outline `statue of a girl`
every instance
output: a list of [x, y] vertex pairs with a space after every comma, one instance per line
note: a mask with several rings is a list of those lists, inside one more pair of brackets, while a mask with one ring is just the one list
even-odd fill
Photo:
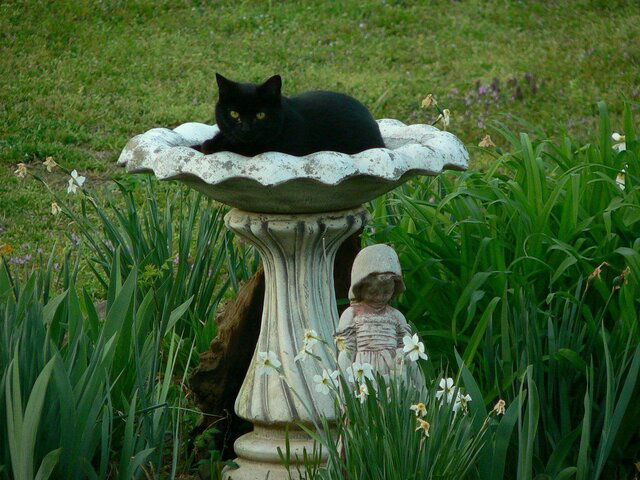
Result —
[[[387, 377], [401, 371], [405, 362], [403, 338], [411, 335], [411, 330], [402, 313], [389, 305], [389, 301], [405, 289], [399, 260], [395, 251], [387, 245], [379, 244], [363, 248], [355, 258], [351, 274], [351, 285], [349, 293], [351, 304], [342, 314], [335, 336], [337, 342], [344, 342], [338, 357], [338, 362], [342, 371], [346, 372], [352, 363], [369, 364], [373, 367], [373, 371]], [[419, 389], [424, 383], [420, 370], [415, 367], [410, 375], [411, 380]], [[423, 351], [421, 357], [426, 358]]]

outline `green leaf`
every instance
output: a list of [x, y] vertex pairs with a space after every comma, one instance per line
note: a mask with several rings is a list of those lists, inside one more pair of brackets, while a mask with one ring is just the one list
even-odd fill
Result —
[[570, 349], [566, 348], [560, 348], [556, 354], [556, 358], [562, 358], [568, 361], [575, 367], [577, 371], [581, 372], [585, 371], [587, 367], [586, 363], [582, 359], [576, 352]]
[[56, 465], [63, 449], [59, 448], [49, 452], [42, 461], [39, 469], [34, 480], [48, 480]]
[[175, 324], [184, 314], [188, 309], [192, 302], [195, 296], [191, 296], [191, 297], [172, 311], [170, 315], [169, 320], [165, 329], [165, 333], [171, 331]]
[[54, 364], [54, 359], [50, 360], [41, 371], [32, 387], [26, 407], [23, 414], [22, 407], [22, 401], [20, 391], [20, 370], [17, 349], [14, 358], [9, 367], [10, 369], [5, 387], [7, 415], [7, 433], [12, 467], [15, 480], [33, 480], [34, 464], [34, 450], [47, 388]]
[[483, 338], [488, 325], [493, 317], [493, 313], [501, 297], [494, 297], [486, 308], [475, 329], [464, 354], [464, 363], [467, 365], [471, 365], [478, 347]]

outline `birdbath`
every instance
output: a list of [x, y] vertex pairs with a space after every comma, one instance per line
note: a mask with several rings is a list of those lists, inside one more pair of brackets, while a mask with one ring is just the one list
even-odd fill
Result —
[[[313, 377], [322, 372], [318, 362], [295, 362], [294, 357], [302, 349], [304, 332], [311, 328], [329, 343], [338, 324], [338, 317], [333, 280], [334, 259], [340, 244], [367, 223], [369, 215], [362, 205], [391, 190], [417, 175], [437, 175], [444, 169], [465, 170], [469, 156], [462, 143], [454, 135], [428, 125], [407, 125], [396, 120], [383, 119], [378, 123], [387, 148], [376, 148], [352, 155], [328, 151], [298, 157], [270, 151], [250, 158], [226, 151], [205, 155], [188, 147], [213, 137], [218, 127], [190, 122], [173, 129], [155, 128], [130, 140], [117, 161], [131, 172], [150, 172], [162, 180], [179, 180], [208, 196], [233, 208], [225, 217], [226, 226], [258, 249], [263, 263], [266, 287], [260, 333], [253, 357], [235, 404], [236, 414], [254, 424], [253, 431], [237, 439], [234, 445], [239, 469], [225, 471], [226, 478], [236, 480], [268, 478], [272, 480], [288, 479], [289, 475], [281, 465], [277, 449], [284, 451], [287, 435], [292, 459], [302, 458], [303, 450], [312, 453], [313, 442], [298, 425], [314, 426], [322, 418], [335, 419], [334, 404], [330, 397], [316, 392]], [[273, 352], [281, 364], [281, 375], [265, 375], [258, 364], [261, 352]], [[331, 366], [334, 361], [318, 349], [323, 365]]]

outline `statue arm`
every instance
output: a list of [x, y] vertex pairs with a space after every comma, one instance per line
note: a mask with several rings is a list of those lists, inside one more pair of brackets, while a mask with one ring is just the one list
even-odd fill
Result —
[[348, 307], [343, 313], [340, 318], [339, 324], [334, 337], [341, 336], [344, 338], [347, 349], [351, 352], [355, 352], [357, 349], [357, 342], [355, 326], [353, 321], [354, 319], [354, 313], [352, 307]]
[[357, 339], [354, 321], [354, 313], [352, 307], [348, 307], [343, 313], [340, 318], [339, 324], [334, 337], [343, 337], [347, 351], [339, 351], [338, 356], [338, 365], [343, 375], [346, 375], [347, 370], [351, 365], [354, 359], [357, 348]]
[[407, 335], [411, 336], [412, 334], [411, 328], [407, 322], [403, 314], [397, 310], [395, 310], [397, 322], [396, 328], [397, 344], [397, 348], [402, 349], [404, 345], [403, 342], [403, 338]]

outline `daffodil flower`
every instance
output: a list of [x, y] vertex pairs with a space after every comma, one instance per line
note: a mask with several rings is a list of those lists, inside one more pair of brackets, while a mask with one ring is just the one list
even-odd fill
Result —
[[626, 186], [625, 168], [624, 170], [623, 168], [616, 176], [616, 184], [620, 190], [624, 190]]
[[24, 178], [27, 174], [27, 168], [25, 163], [17, 163], [17, 168], [14, 172], [15, 175], [19, 178]]
[[358, 390], [355, 395], [360, 401], [361, 403], [365, 403], [366, 398], [369, 394], [368, 388], [366, 384], [364, 383], [360, 385]]
[[414, 405], [411, 405], [410, 410], [414, 411], [416, 417], [422, 417], [426, 416], [427, 413], [425, 404], [421, 402], [418, 403]]
[[496, 146], [489, 135], [487, 133], [479, 143], [478, 146], [482, 148], [487, 148]]
[[454, 401], [453, 411], [457, 413], [461, 408], [464, 414], [468, 411], [468, 402], [472, 401], [472, 399], [470, 395], [466, 394], [467, 395], [461, 395], [458, 391], [458, 393], [455, 403]]
[[324, 369], [321, 375], [314, 375], [314, 381], [316, 384], [316, 391], [323, 394], [329, 394], [331, 388], [335, 388], [337, 384], [336, 380], [339, 374], [338, 371], [329, 372], [328, 370]]
[[427, 437], [431, 436], [429, 434], [430, 425], [429, 422], [426, 421], [420, 418], [417, 418], [417, 426], [415, 431], [419, 431], [422, 430], [425, 436]]
[[78, 172], [74, 169], [71, 173], [71, 177], [68, 181], [67, 193], [71, 193], [75, 194], [78, 187], [82, 187], [85, 182], [86, 177], [78, 175]]
[[354, 383], [354, 382], [363, 383], [367, 377], [369, 379], [374, 382], [373, 372], [373, 368], [371, 364], [367, 363], [362, 364], [355, 362], [347, 369], [348, 377], [349, 382]]
[[594, 278], [600, 279], [601, 277], [602, 271], [604, 267], [608, 267], [609, 266], [608, 262], [604, 261], [595, 268], [593, 272], [591, 272], [588, 278], [588, 280], [590, 280]]
[[51, 205], [51, 211], [52, 215], [56, 215], [60, 213], [61, 211], [61, 209], [57, 203], [58, 202], [52, 202]]
[[271, 351], [267, 352], [258, 352], [258, 363], [257, 361], [258, 370], [257, 371], [258, 375], [267, 374], [265, 375], [270, 375], [275, 372], [278, 373], [281, 366], [281, 362], [278, 359], [274, 352]]
[[422, 100], [421, 105], [421, 107], [426, 109], [432, 106], [437, 106], [437, 102], [433, 94], [429, 94]]
[[418, 335], [414, 334], [413, 336], [406, 335], [403, 339], [404, 346], [402, 351], [409, 357], [411, 361], [416, 361], [421, 358], [427, 361], [428, 357], [425, 353], [425, 348], [423, 343], [419, 341]]
[[57, 164], [52, 156], [48, 156], [43, 163], [43, 164], [46, 168], [48, 172], [52, 172], [53, 170], [57, 165]]
[[434, 125], [439, 122], [442, 122], [442, 128], [446, 130], [450, 123], [450, 118], [451, 114], [449, 109], [443, 109], [436, 119], [434, 123]]
[[306, 329], [304, 335], [303, 339], [305, 346], [312, 347], [319, 339], [318, 335], [316, 331], [312, 329]]
[[613, 145], [612, 146], [613, 149], [619, 152], [622, 151], [626, 150], [626, 140], [625, 136], [620, 134], [616, 132], [615, 131], [612, 135], [612, 139], [616, 142], [620, 142]]
[[294, 357], [294, 362], [303, 361], [305, 361], [309, 356], [313, 356], [313, 354], [310, 347], [309, 346], [305, 344], [298, 354]]
[[499, 399], [495, 406], [493, 407], [492, 412], [494, 412], [498, 415], [504, 415], [506, 411], [506, 404], [504, 400], [500, 399]]
[[338, 351], [343, 352], [347, 351], [347, 346], [345, 337], [341, 335], [337, 335], [335, 338], [336, 348], [337, 346]]
[[440, 390], [436, 392], [436, 399], [440, 399], [446, 395], [446, 401], [449, 402], [453, 399], [455, 388], [454, 382], [452, 378], [443, 379], [445, 378], [442, 378], [439, 383]]

